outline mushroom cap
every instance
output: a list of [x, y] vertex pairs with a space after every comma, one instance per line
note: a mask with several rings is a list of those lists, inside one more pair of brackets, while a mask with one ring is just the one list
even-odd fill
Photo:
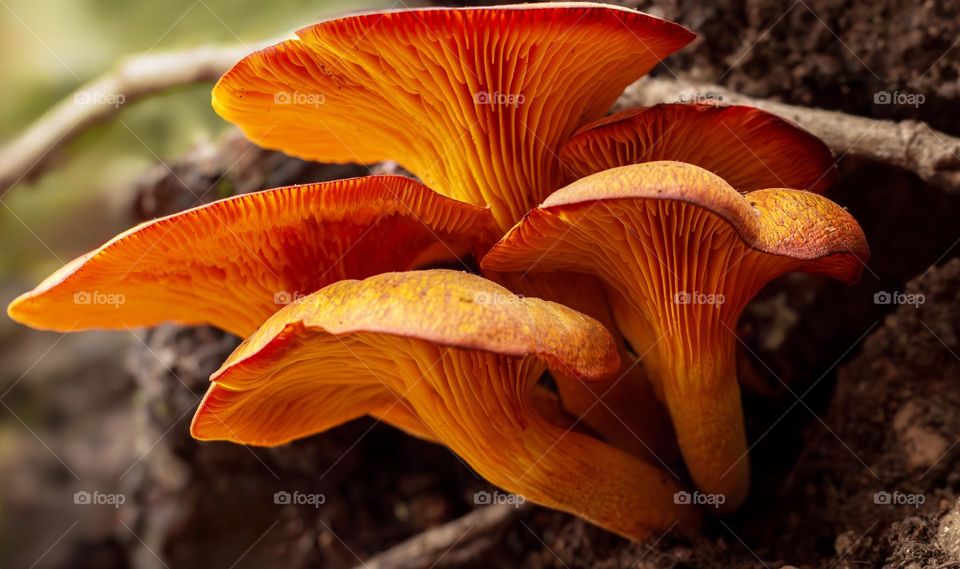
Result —
[[[725, 495], [724, 510], [734, 509], [744, 500], [749, 486], [746, 439], [735, 366], [735, 326], [741, 310], [766, 282], [792, 269], [827, 275], [848, 283], [858, 279], [869, 251], [862, 231], [848, 212], [819, 194], [793, 189], [768, 189], [742, 194], [716, 175], [691, 164], [663, 161], [613, 168], [585, 177], [553, 194], [512, 229], [482, 260], [484, 270], [507, 271], [573, 270], [597, 274], [607, 285], [618, 327], [638, 353], [648, 352], [643, 362], [670, 412], [683, 457], [693, 480], [703, 492]], [[687, 294], [706, 298], [692, 302]]]
[[142, 224], [118, 236], [96, 250], [69, 263], [8, 306], [12, 319], [37, 328], [65, 331], [93, 328], [122, 329], [171, 321], [189, 324], [210, 324], [244, 337], [282, 306], [342, 278], [361, 278], [383, 272], [410, 269], [425, 263], [456, 259], [475, 248], [484, 248], [496, 238], [495, 226], [488, 210], [443, 197], [414, 180], [398, 176], [375, 176], [290, 187], [236, 196]]
[[629, 9], [593, 3], [552, 3], [478, 8], [433, 8], [369, 13], [327, 21], [299, 30], [296, 38], [250, 54], [220, 79], [213, 92], [213, 108], [259, 145], [312, 161], [369, 163], [393, 159], [440, 193], [474, 204], [489, 205], [504, 230], [561, 184], [561, 170], [555, 152], [582, 123], [601, 117], [626, 87], [695, 36], [676, 24]]
[[[417, 380], [400, 376], [412, 370], [396, 363], [419, 343], [453, 349], [487, 353], [494, 358], [523, 358], [531, 356], [543, 361], [548, 367], [585, 380], [605, 378], [619, 369], [619, 358], [611, 335], [599, 322], [564, 306], [539, 299], [519, 297], [486, 279], [466, 273], [439, 269], [376, 275], [363, 280], [344, 280], [330, 285], [275, 313], [229, 357], [211, 379], [214, 383], [194, 417], [192, 432], [198, 439], [226, 439], [247, 444], [279, 444], [317, 431], [317, 421], [326, 426], [328, 418], [316, 414], [317, 397], [326, 401], [345, 384], [352, 392], [342, 397], [363, 407], [384, 404], [384, 388], [402, 396], [403, 390], [395, 380]], [[309, 375], [296, 371], [294, 365], [309, 361], [316, 362]], [[244, 421], [232, 425], [230, 417], [242, 417]], [[348, 365], [346, 360], [363, 360]], [[253, 402], [244, 410], [237, 407]]]
[[418, 340], [451, 348], [483, 351], [511, 357], [537, 356], [554, 369], [562, 369], [581, 379], [602, 379], [617, 371], [619, 363], [609, 332], [596, 320], [560, 304], [535, 298], [522, 297], [491, 281], [469, 273], [444, 269], [385, 273], [360, 280], [345, 280], [334, 283], [277, 312], [237, 349], [210, 379], [219, 382], [230, 381], [223, 377], [239, 364], [252, 365], [251, 358], [276, 356], [274, 349], [292, 349], [284, 345], [289, 331], [301, 328], [314, 334], [340, 336], [357, 333], [380, 334]]
[[615, 343], [601, 323], [563, 306], [542, 300], [515, 296], [506, 289], [474, 275], [443, 270], [382, 274], [360, 281], [343, 281], [329, 286], [274, 315], [232, 355], [217, 374], [194, 419], [191, 431], [199, 439], [226, 439], [249, 444], [272, 445], [321, 431], [363, 414], [382, 416], [398, 409], [418, 418], [413, 430], [445, 444], [490, 482], [543, 505], [571, 512], [627, 537], [638, 539], [679, 526], [687, 530], [698, 525], [698, 508], [673, 500], [680, 487], [667, 473], [592, 437], [556, 425], [554, 417], [541, 415], [537, 382], [546, 367], [585, 379], [602, 379], [620, 368]]
[[[577, 224], [579, 219], [588, 216], [601, 227], [605, 224], [622, 225], [622, 221], [605, 205], [622, 204], [629, 200], [640, 202], [681, 202], [704, 210], [724, 220], [748, 247], [762, 253], [803, 261], [799, 269], [826, 274], [847, 283], [853, 283], [858, 279], [869, 251], [865, 236], [854, 218], [844, 209], [821, 195], [806, 191], [780, 188], [759, 190], [743, 195], [718, 176], [697, 166], [673, 161], [659, 161], [608, 169], [580, 179], [549, 196], [540, 207], [533, 210], [483, 257], [483, 269], [498, 271], [539, 270], [578, 270], [562, 253], [558, 240], [568, 241], [585, 236], [587, 240], [574, 246], [615, 248], [623, 246], [621, 242], [612, 240], [601, 231], [588, 236], [583, 232], [568, 232], [567, 228]], [[633, 253], [624, 250], [625, 262]]]
[[821, 194], [835, 182], [836, 171], [834, 159], [828, 147], [820, 140], [794, 123], [762, 110], [745, 106], [720, 106], [709, 104], [682, 104], [676, 103], [626, 110], [584, 126], [560, 148], [560, 156], [571, 181], [607, 169], [645, 162], [671, 160], [692, 164], [710, 171], [741, 192], [780, 187], [801, 189]]

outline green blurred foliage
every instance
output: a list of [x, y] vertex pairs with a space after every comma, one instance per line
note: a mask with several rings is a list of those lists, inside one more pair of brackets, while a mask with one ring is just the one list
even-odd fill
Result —
[[[57, 102], [85, 83], [110, 70], [125, 55], [166, 51], [202, 45], [235, 45], [283, 37], [299, 27], [349, 11], [390, 7], [390, 3], [380, 0], [269, 0], [166, 0], [162, 2], [110, 0], [0, 0], [0, 125], [0, 144], [5, 144]], [[0, 284], [31, 284], [69, 259], [96, 246], [130, 224], [129, 208], [133, 179], [161, 160], [174, 160], [199, 140], [217, 138], [228, 126], [214, 114], [209, 105], [210, 86], [198, 84], [125, 107], [116, 120], [96, 128], [71, 144], [57, 169], [33, 184], [21, 183], [1, 199], [0, 218]], [[4, 305], [10, 296], [0, 291]]]

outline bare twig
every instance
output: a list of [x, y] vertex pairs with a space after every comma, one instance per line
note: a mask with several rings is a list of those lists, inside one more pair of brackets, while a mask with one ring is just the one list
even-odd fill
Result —
[[960, 139], [935, 130], [922, 122], [877, 120], [836, 112], [797, 106], [748, 97], [717, 86], [670, 79], [646, 78], [630, 86], [618, 102], [618, 108], [653, 105], [660, 102], [716, 100], [726, 103], [754, 106], [793, 121], [823, 140], [838, 157], [852, 156], [895, 165], [914, 173], [922, 179], [947, 191], [960, 193]]
[[113, 116], [122, 108], [142, 98], [180, 86], [194, 83], [214, 81], [249, 51], [247, 47], [202, 47], [184, 51], [161, 54], [136, 56], [123, 62], [113, 71], [85, 85], [45, 113], [24, 133], [8, 145], [0, 149], [0, 193], [5, 192], [23, 179], [40, 174], [49, 160], [62, 147], [86, 129]]
[[[792, 120], [824, 140], [837, 156], [854, 156], [895, 165], [915, 173], [922, 179], [951, 192], [960, 192], [960, 139], [932, 129], [924, 123], [913, 121], [896, 122], [859, 117], [837, 112], [802, 107], [748, 97], [717, 86], [670, 79], [648, 78], [631, 85], [618, 102], [618, 108], [646, 105], [675, 100], [718, 99], [724, 102], [754, 106]], [[178, 86], [200, 82], [212, 82], [249, 51], [249, 47], [201, 48], [181, 52], [135, 57], [128, 60], [115, 71], [88, 84], [47, 112], [22, 135], [0, 151], [0, 195], [23, 179], [41, 174], [47, 161], [60, 148], [88, 127], [109, 118], [131, 102]]]
[[477, 509], [465, 516], [419, 534], [387, 550], [368, 559], [354, 569], [424, 569], [432, 567], [454, 566], [492, 546], [498, 541], [501, 530], [521, 512], [527, 508], [526, 504], [518, 506], [511, 504], [495, 504]]

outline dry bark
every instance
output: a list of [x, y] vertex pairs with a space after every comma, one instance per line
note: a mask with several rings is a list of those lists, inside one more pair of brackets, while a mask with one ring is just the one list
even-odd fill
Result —
[[387, 550], [368, 559], [353, 569], [418, 569], [456, 566], [476, 555], [484, 552], [495, 544], [504, 527], [515, 519], [518, 513], [526, 507], [509, 504], [496, 504], [477, 509], [466, 515], [438, 527], [427, 530]]

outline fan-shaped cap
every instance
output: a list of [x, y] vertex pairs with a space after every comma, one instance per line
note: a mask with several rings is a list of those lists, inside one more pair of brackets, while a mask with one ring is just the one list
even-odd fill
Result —
[[300, 30], [296, 38], [248, 55], [222, 78], [213, 91], [213, 107], [222, 117], [238, 125], [256, 144], [310, 160], [369, 163], [394, 159], [440, 193], [478, 205], [489, 204], [504, 230], [560, 185], [561, 171], [555, 155], [560, 145], [584, 122], [601, 117], [625, 88], [695, 36], [681, 26], [629, 9], [592, 3], [551, 3], [487, 8], [437, 8], [370, 13], [323, 22]]
[[422, 341], [444, 347], [487, 352], [512, 357], [536, 356], [552, 367], [583, 379], [601, 379], [617, 371], [619, 360], [611, 337], [604, 327], [591, 318], [562, 305], [534, 298], [518, 297], [507, 289], [483, 278], [463, 272], [436, 269], [432, 270], [386, 273], [361, 280], [343, 280], [332, 284], [273, 315], [231, 355], [211, 380], [224, 387], [237, 387], [250, 378], [258, 379], [315, 335], [325, 338], [367, 333]]
[[726, 508], [733, 508], [745, 497], [749, 475], [745, 461], [746, 445], [736, 379], [734, 329], [742, 308], [766, 282], [787, 271], [796, 270], [825, 274], [849, 283], [858, 278], [869, 252], [863, 232], [848, 212], [818, 194], [792, 189], [766, 189], [743, 195], [714, 174], [692, 165], [675, 162], [652, 162], [606, 170], [584, 178], [556, 192], [515, 227], [482, 259], [483, 269], [499, 271], [566, 270], [596, 274], [608, 285], [618, 325], [638, 353], [650, 351], [644, 362], [666, 400], [689, 471], [702, 491], [726, 495]]
[[227, 439], [250, 444], [276, 444], [328, 428], [340, 421], [381, 409], [387, 402], [376, 393], [394, 397], [396, 405], [409, 405], [430, 432], [490, 481], [539, 503], [576, 513], [624, 535], [639, 537], [678, 522], [695, 523], [696, 512], [671, 502], [676, 486], [660, 471], [593, 438], [558, 428], [537, 414], [532, 391], [545, 366], [589, 380], [613, 374], [620, 365], [612, 337], [601, 324], [564, 306], [537, 299], [517, 297], [501, 286], [473, 275], [443, 270], [383, 274], [360, 281], [340, 281], [275, 314], [231, 356], [218, 373], [192, 424], [193, 435], [202, 439]]
[[[609, 206], [626, 208], [669, 203], [704, 211], [722, 221], [734, 232], [745, 247], [760, 253], [804, 262], [803, 268], [826, 273], [845, 282], [855, 283], [869, 254], [865, 236], [856, 221], [846, 210], [821, 195], [799, 190], [778, 188], [754, 191], [743, 195], [718, 176], [697, 166], [673, 161], [660, 161], [610, 169], [583, 178], [552, 194], [540, 207], [533, 210], [483, 257], [482, 268], [495, 271], [570, 270], [585, 272], [597, 263], [586, 262], [594, 251], [615, 251], [625, 263], [647, 255], [655, 256], [658, 251], [628, 251], [625, 244], [604, 231], [624, 228], [631, 220], [617, 217]], [[679, 236], [688, 229], [668, 222], [677, 222], [655, 214], [651, 219], [669, 226], [664, 232]], [[577, 251], [576, 260], [566, 254], [574, 246], [591, 247]], [[697, 242], [685, 244], [697, 248]]]
[[245, 337], [278, 309], [332, 282], [345, 278], [360, 278], [383, 272], [409, 269], [424, 263], [455, 259], [477, 247], [487, 247], [496, 237], [495, 225], [488, 210], [443, 197], [415, 181], [399, 176], [373, 176], [326, 183], [288, 187], [229, 198], [142, 224], [114, 238], [102, 247], [67, 264], [32, 291], [17, 298], [7, 310], [13, 319], [33, 327], [65, 331], [93, 328], [125, 328], [173, 321], [189, 324], [210, 324]]
[[759, 109], [743, 106], [721, 106], [706, 104], [662, 104], [649, 107], [627, 110], [582, 127], [561, 149], [560, 156], [571, 181], [606, 169], [640, 163], [666, 160], [689, 163], [710, 171], [741, 192], [778, 187], [800, 189], [822, 193], [836, 180], [836, 170], [831, 152], [822, 141], [793, 123]]

